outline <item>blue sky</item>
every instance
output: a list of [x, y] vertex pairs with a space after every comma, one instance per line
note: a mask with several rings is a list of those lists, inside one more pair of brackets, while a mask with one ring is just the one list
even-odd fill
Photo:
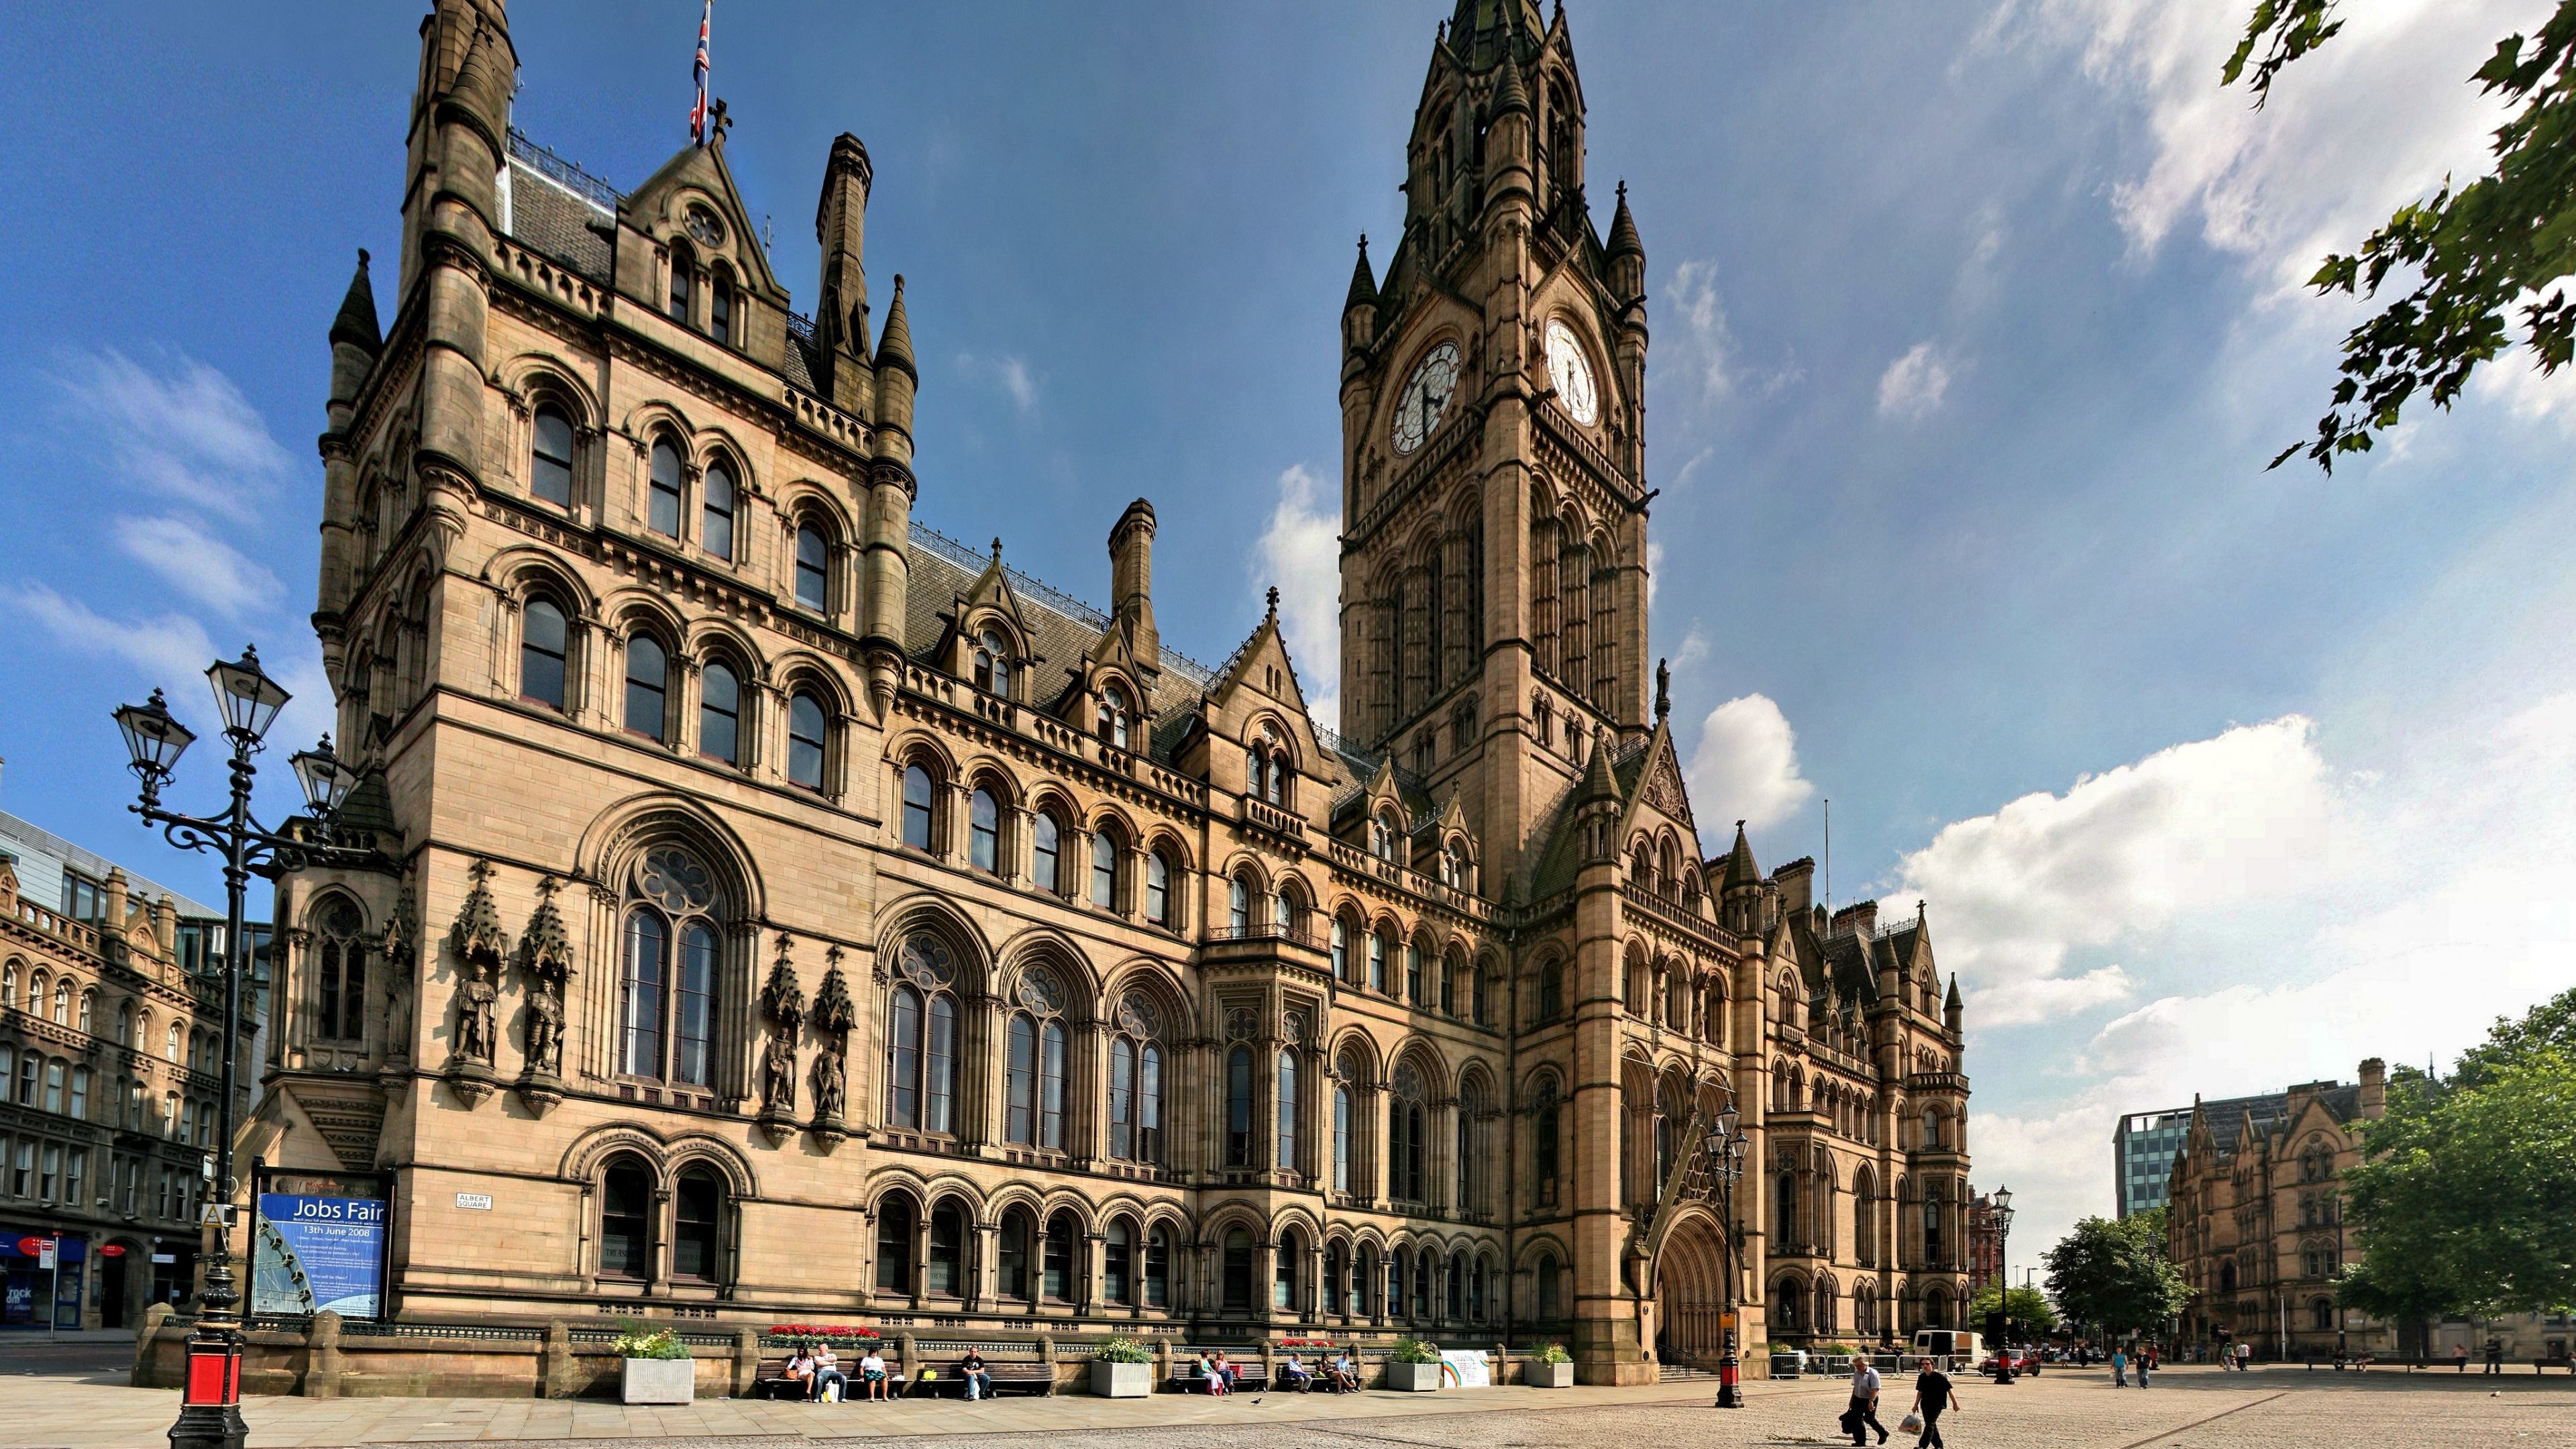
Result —
[[[2490, 116], [2464, 81], [2495, 39], [2546, 5], [2386, 0], [2252, 112], [2214, 84], [2241, 4], [2008, 0], [1939, 6], [1575, 5], [1597, 205], [1624, 176], [1649, 255], [1655, 650], [1676, 660], [1676, 723], [1705, 821], [1752, 816], [1764, 864], [1819, 851], [1830, 796], [1837, 898], [1929, 899], [1936, 947], [1969, 991], [1979, 1184], [2011, 1183], [2026, 1210], [2017, 1261], [2079, 1211], [2107, 1210], [2113, 1115], [2457, 1051], [2485, 1022], [2576, 979], [2565, 861], [2576, 786], [2576, 670], [2568, 663], [2571, 391], [2510, 367], [2335, 478], [2260, 465], [2319, 411], [2348, 309], [2297, 287], [2320, 253], [2479, 155]], [[1355, 5], [718, 5], [713, 78], [736, 118], [727, 156], [801, 306], [814, 289], [811, 208], [830, 137], [855, 130], [875, 160], [867, 255], [876, 296], [902, 271], [922, 370], [918, 517], [1083, 597], [1106, 593], [1105, 529], [1141, 493], [1161, 515], [1157, 589], [1167, 642], [1206, 660], [1230, 651], [1279, 581], [1306, 678], [1329, 681], [1338, 313], [1357, 234], [1394, 235], [1401, 148], [1443, 3]], [[0, 164], [16, 283], [0, 293], [0, 486], [19, 525], [0, 534], [0, 647], [19, 682], [0, 714], [0, 805], [205, 896], [212, 872], [169, 859], [132, 822], [108, 709], [162, 681], [192, 702], [204, 659], [253, 638], [308, 697], [322, 694], [310, 632], [327, 328], [359, 246], [393, 258], [417, 6], [247, 5], [29, 9], [10, 28], [23, 122]], [[518, 125], [618, 185], [633, 185], [684, 141], [694, 4], [520, 4]], [[211, 799], [217, 774], [194, 760], [182, 796]]]

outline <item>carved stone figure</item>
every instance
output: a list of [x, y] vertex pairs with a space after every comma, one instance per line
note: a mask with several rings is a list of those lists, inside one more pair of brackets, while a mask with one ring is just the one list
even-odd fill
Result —
[[489, 969], [482, 961], [468, 962], [468, 975], [458, 989], [458, 1016], [455, 1039], [457, 1056], [488, 1065], [495, 1059], [495, 1007], [498, 993]]
[[821, 1123], [837, 1123], [843, 1111], [846, 1087], [845, 1070], [841, 1053], [835, 1046], [827, 1044], [820, 1049], [810, 1072], [815, 1094], [817, 1121]]
[[767, 1039], [762, 1070], [762, 1089], [765, 1113], [788, 1113], [794, 1110], [796, 1088], [794, 1047], [786, 1036], [774, 1033]]

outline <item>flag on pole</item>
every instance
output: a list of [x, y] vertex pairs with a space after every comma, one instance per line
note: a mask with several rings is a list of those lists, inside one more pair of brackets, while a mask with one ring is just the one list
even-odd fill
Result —
[[705, 0], [694, 63], [695, 99], [690, 122], [693, 142], [702, 147], [707, 144], [709, 45], [712, 0]]

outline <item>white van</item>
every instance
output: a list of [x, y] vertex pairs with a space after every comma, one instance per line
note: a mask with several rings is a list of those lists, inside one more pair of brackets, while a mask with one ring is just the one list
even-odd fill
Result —
[[1973, 1365], [1982, 1358], [1981, 1335], [1972, 1332], [1932, 1329], [1917, 1329], [1914, 1334], [1912, 1352], [1918, 1356], [1947, 1356], [1955, 1363]]

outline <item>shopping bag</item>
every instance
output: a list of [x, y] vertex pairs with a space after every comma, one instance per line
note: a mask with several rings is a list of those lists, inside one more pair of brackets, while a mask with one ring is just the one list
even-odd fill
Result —
[[1924, 1426], [1923, 1417], [1918, 1413], [1908, 1413], [1897, 1428], [1900, 1433], [1921, 1433]]

